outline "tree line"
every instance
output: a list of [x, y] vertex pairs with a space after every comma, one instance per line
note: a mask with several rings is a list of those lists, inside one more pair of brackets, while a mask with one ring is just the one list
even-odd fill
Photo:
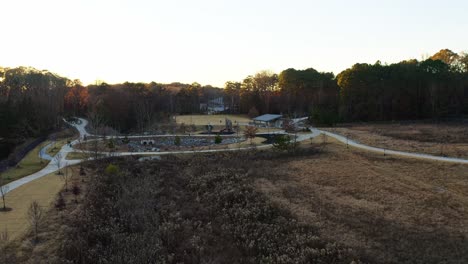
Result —
[[465, 53], [459, 55], [449, 50], [442, 50], [424, 61], [411, 60], [403, 61], [399, 63], [388, 65], [383, 65], [379, 62], [372, 65], [368, 64], [357, 64], [339, 74], [336, 79], [340, 89], [340, 114], [346, 120], [353, 121], [357, 120], [361, 121], [417, 119], [459, 117], [468, 114], [468, 57]]
[[250, 76], [239, 82], [231, 81], [226, 83], [224, 89], [209, 86], [203, 86], [197, 83], [189, 84], [176, 83], [164, 84], [154, 82], [148, 83], [96, 84], [85, 86], [78, 80], [70, 80], [53, 73], [28, 67], [8, 68], [0, 68], [0, 138], [25, 138], [43, 135], [60, 126], [62, 117], [96, 115], [107, 125], [123, 132], [140, 131], [150, 128], [159, 122], [167, 122], [172, 114], [187, 114], [203, 112], [202, 105], [221, 97], [227, 113], [258, 115], [266, 113], [281, 113], [292, 117], [299, 116], [312, 116], [315, 122], [331, 124], [341, 121], [377, 121], [430, 118], [460, 117], [468, 114], [468, 55], [464, 53], [457, 54], [445, 48], [424, 61], [408, 60], [389, 65], [378, 62], [371, 64], [358, 63], [336, 75], [330, 72], [319, 72], [312, 68], [301, 70], [291, 68], [284, 70], [278, 74], [268, 71], [262, 71]]
[[71, 80], [45, 70], [39, 70], [29, 67], [20, 67], [16, 68], [0, 68], [0, 132], [0, 140], [5, 142], [11, 139], [17, 141], [46, 135], [61, 126], [63, 117], [74, 116], [98, 116], [103, 123], [124, 132], [129, 132], [135, 130], [143, 130], [155, 123], [168, 119], [172, 113], [198, 113], [202, 111], [200, 105], [223, 95], [222, 89], [209, 86], [203, 86], [197, 83], [187, 84], [178, 83], [164, 84], [154, 82], [148, 83], [134, 83], [128, 82], [113, 85], [102, 83], [85, 86], [78, 80]]
[[379, 61], [374, 64], [358, 63], [340, 73], [335, 77], [333, 73], [319, 72], [312, 68], [304, 70], [287, 69], [278, 74], [265, 71], [247, 77], [241, 82], [226, 82], [225, 87], [225, 100], [231, 112], [246, 114], [282, 113], [291, 116], [311, 116], [314, 122], [330, 125], [337, 122], [402, 120], [409, 119], [431, 119], [461, 117], [468, 114], [468, 54], [464, 53], [457, 54], [445, 48], [424, 61], [408, 60], [393, 64], [385, 65]]

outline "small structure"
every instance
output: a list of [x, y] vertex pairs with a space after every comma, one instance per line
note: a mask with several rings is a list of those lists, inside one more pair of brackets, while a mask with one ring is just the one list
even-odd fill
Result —
[[254, 123], [256, 126], [273, 127], [281, 127], [282, 123], [282, 115], [274, 114], [266, 114], [253, 118]]
[[213, 114], [220, 113], [229, 109], [225, 104], [224, 102], [224, 98], [223, 97], [220, 97], [210, 100], [206, 103], [200, 103], [200, 110], [207, 113], [208, 114]]
[[145, 139], [147, 140], [141, 140], [140, 144], [141, 142], [141, 145], [147, 146], [145, 145], [153, 145], [155, 144], [155, 140], [149, 139]]

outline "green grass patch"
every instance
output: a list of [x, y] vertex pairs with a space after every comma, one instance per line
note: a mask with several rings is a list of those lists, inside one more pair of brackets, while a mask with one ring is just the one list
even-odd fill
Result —
[[32, 150], [19, 162], [17, 166], [8, 170], [1, 174], [1, 177], [5, 179], [7, 183], [21, 178], [36, 172], [44, 168], [49, 162], [48, 160], [42, 159], [39, 156], [39, 151], [45, 146], [51, 142], [49, 141], [45, 141]]

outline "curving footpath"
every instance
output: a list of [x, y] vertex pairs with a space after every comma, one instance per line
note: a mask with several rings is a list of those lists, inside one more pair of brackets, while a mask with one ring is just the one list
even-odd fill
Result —
[[47, 155], [47, 150], [55, 143], [50, 143], [48, 144], [42, 148], [40, 149], [39, 153], [39, 157], [43, 159], [51, 161], [54, 158], [48, 154]]
[[[30, 175], [17, 180], [3, 186], [1, 187], [6, 187], [6, 193], [32, 181], [57, 171], [60, 169], [70, 165], [77, 165], [85, 160], [67, 160], [66, 157], [69, 152], [82, 152], [84, 151], [75, 150], [73, 146], [81, 142], [86, 135], [86, 137], [93, 136], [97, 136], [87, 132], [86, 128], [88, 121], [80, 117], [78, 123], [68, 123], [75, 127], [80, 133], [79, 139], [72, 141], [70, 145], [66, 144], [61, 149], [54, 157], [46, 157], [51, 160], [46, 167], [39, 171]], [[272, 147], [271, 143], [270, 145], [264, 145], [256, 147], [247, 147], [239, 148], [221, 149], [190, 151], [155, 152], [117, 152], [113, 153], [105, 152], [101, 152], [98, 154], [104, 154], [110, 156], [121, 156], [144, 155], [160, 155], [183, 154], [205, 153], [222, 152], [236, 151], [254, 149], [263, 149]], [[298, 136], [297, 141], [303, 141], [317, 136], [320, 134], [312, 131], [312, 133]], [[154, 137], [154, 135], [146, 135], [144, 136], [129, 136], [129, 138]], [[50, 144], [42, 148], [41, 152], [45, 153]], [[126, 136], [117, 136], [116, 138], [123, 138]], [[205, 135], [192, 135], [195, 136], [207, 136]], [[173, 135], [163, 135], [166, 136], [175, 136]], [[108, 136], [105, 138], [109, 138], [113, 136]], [[101, 140], [104, 138], [96, 139], [97, 140]]]
[[[46, 167], [39, 171], [30, 175], [17, 180], [1, 187], [6, 187], [6, 193], [32, 181], [54, 172], [69, 165], [77, 165], [85, 160], [67, 160], [66, 157], [69, 152], [84, 152], [73, 149], [73, 145], [80, 143], [84, 137], [97, 136], [87, 132], [86, 128], [88, 121], [79, 117], [80, 122], [76, 123], [69, 123], [79, 131], [79, 139], [74, 140], [70, 145], [66, 144], [61, 149], [54, 157], [46, 157], [51, 160]], [[449, 162], [463, 164], [468, 164], [468, 160], [464, 159], [435, 156], [426, 154], [405, 152], [373, 147], [362, 144], [337, 134], [313, 128], [310, 128], [311, 133], [298, 135], [296, 140], [298, 142], [310, 139], [318, 136], [324, 134], [336, 139], [341, 142], [350, 146], [370, 151], [387, 155], [393, 155], [405, 157], [422, 159], [436, 161]], [[154, 155], [188, 154], [203, 153], [225, 152], [255, 149], [262, 149], [271, 148], [272, 144], [255, 147], [249, 147], [222, 149], [190, 151], [155, 152], [116, 152], [114, 153], [104, 152], [99, 153], [111, 156]], [[154, 137], [154, 135], [147, 135], [143, 136], [129, 136], [129, 138], [136, 137]], [[46, 145], [41, 151], [45, 152], [50, 145]], [[284, 133], [283, 131], [269, 133], [272, 134]], [[119, 136], [116, 138], [122, 138], [125, 136]], [[167, 136], [175, 136], [173, 135], [164, 135]], [[94, 140], [102, 140], [102, 138]], [[106, 137], [110, 138], [111, 136]]]
[[340, 135], [325, 131], [313, 128], [311, 131], [315, 131], [318, 133], [324, 134], [331, 137], [336, 139], [341, 142], [350, 146], [370, 151], [387, 155], [393, 155], [412, 158], [423, 159], [427, 160], [447, 162], [463, 164], [468, 164], [468, 160], [466, 159], [437, 156], [427, 154], [407, 152], [374, 147], [365, 145], [352, 140]]

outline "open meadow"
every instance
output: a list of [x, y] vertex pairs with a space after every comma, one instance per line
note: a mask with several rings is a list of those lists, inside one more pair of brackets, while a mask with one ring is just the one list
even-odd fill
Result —
[[[105, 262], [144, 261], [148, 259], [170, 263], [205, 263], [210, 262], [265, 263], [352, 263], [464, 263], [468, 261], [468, 228], [468, 202], [466, 178], [468, 166], [437, 162], [432, 162], [379, 155], [369, 152], [349, 149], [329, 138], [320, 137], [303, 143], [296, 153], [286, 153], [275, 150], [209, 154], [164, 156], [159, 160], [139, 162], [135, 157], [119, 158], [97, 163], [88, 163], [89, 178], [86, 183], [90, 187], [77, 206], [68, 208], [58, 217], [55, 209], [47, 214], [48, 224], [59, 221], [60, 229], [47, 230], [48, 240], [38, 249], [29, 249], [28, 258], [51, 258], [54, 264], [69, 261], [73, 263], [100, 261]], [[61, 247], [53, 237], [60, 237]], [[130, 236], [133, 243], [125, 243]]]
[[348, 137], [361, 143], [371, 146], [401, 151], [416, 152], [434, 155], [463, 158], [468, 158], [468, 124], [464, 123], [443, 123], [439, 124], [421, 123], [399, 123], [395, 124], [352, 124], [329, 128], [321, 128], [321, 129]]

